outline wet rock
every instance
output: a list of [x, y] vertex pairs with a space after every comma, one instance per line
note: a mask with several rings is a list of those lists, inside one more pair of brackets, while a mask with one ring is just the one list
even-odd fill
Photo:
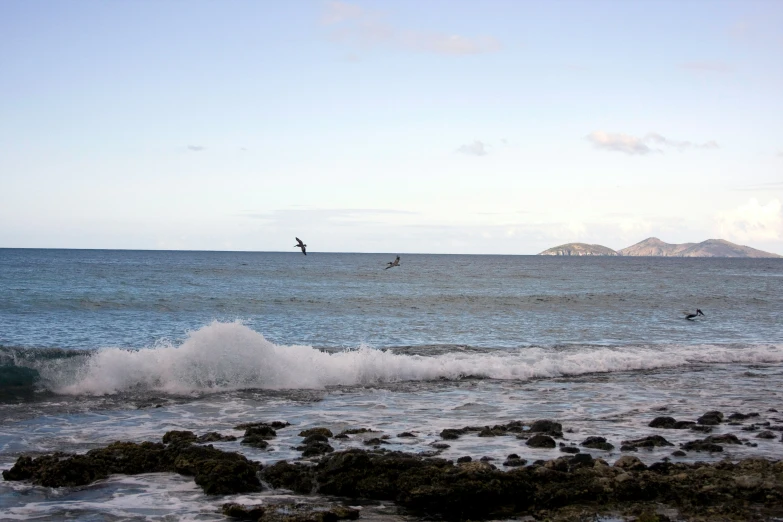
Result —
[[563, 430], [561, 424], [551, 420], [538, 420], [533, 422], [529, 430], [532, 433], [542, 433], [555, 438], [563, 438]]
[[713, 435], [709, 436], [704, 439], [706, 442], [718, 444], [741, 444], [741, 442], [735, 435], [731, 434], [724, 434], [720, 435]]
[[695, 422], [691, 421], [678, 421], [672, 417], [668, 416], [659, 416], [652, 420], [648, 425], [650, 427], [664, 429], [686, 429], [696, 424]]
[[307, 437], [313, 435], [319, 434], [329, 438], [333, 437], [332, 431], [326, 428], [322, 427], [318, 427], [300, 431], [299, 436], [303, 437]]
[[36, 484], [48, 487], [72, 487], [85, 485], [109, 476], [110, 471], [100, 463], [83, 455], [71, 455], [59, 452], [54, 454], [38, 457], [34, 459], [28, 456], [21, 456], [11, 469], [3, 471], [3, 478], [7, 481], [29, 480]]
[[[522, 464], [507, 466], [501, 471], [484, 462], [467, 462], [456, 465], [446, 459], [397, 452], [354, 450], [328, 453], [308, 464], [280, 462], [266, 468], [247, 460], [244, 456], [184, 442], [165, 445], [158, 443], [118, 443], [80, 455], [55, 454], [36, 458], [21, 456], [13, 467], [3, 473], [5, 480], [27, 480], [46, 485], [82, 485], [115, 473], [142, 473], [172, 471], [193, 477], [206, 493], [245, 493], [261, 490], [260, 478], [275, 488], [285, 488], [304, 495], [314, 494], [380, 501], [393, 501], [413, 516], [432, 520], [511, 519], [528, 516], [541, 520], [594, 520], [601, 513], [620, 508], [622, 517], [639, 520], [644, 510], [654, 505], [667, 506], [679, 512], [678, 520], [771, 520], [783, 504], [783, 462], [749, 459], [738, 462], [692, 463], [658, 462], [646, 469], [640, 460], [625, 454], [611, 467], [585, 453], [559, 458], [527, 467]], [[261, 522], [335, 521], [320, 508], [306, 512], [295, 505], [278, 509], [265, 501]], [[516, 455], [509, 455], [508, 463], [523, 461]], [[625, 513], [623, 505], [635, 511]]]
[[278, 429], [282, 429], [291, 425], [290, 423], [283, 421], [274, 421], [270, 422], [255, 422], [239, 424], [233, 428], [239, 430], [245, 430], [252, 427], [268, 426], [269, 427], [276, 430]]
[[759, 427], [755, 424], [750, 424], [752, 425], [745, 426], [740, 429], [743, 431], [753, 432], [759, 430]]
[[520, 433], [524, 431], [524, 424], [520, 421], [512, 421], [507, 424], [490, 426], [467, 426], [455, 430], [463, 434], [471, 432], [476, 432], [478, 435], [483, 437], [488, 436], [501, 436], [508, 435], [512, 433]]
[[336, 439], [340, 439], [342, 440], [351, 438], [347, 435], [341, 433], [336, 435], [332, 438]]
[[564, 447], [560, 447], [560, 451], [566, 453], [572, 454], [576, 454], [580, 453], [580, 449], [578, 447], [572, 446], [562, 446]]
[[520, 456], [516, 454], [509, 454], [502, 465], [508, 467], [519, 467], [524, 466], [527, 462], [527, 460], [520, 458]]
[[488, 437], [503, 436], [508, 434], [506, 430], [501, 427], [496, 426], [492, 428], [488, 427], [483, 428], [482, 430], [478, 432], [478, 437]]
[[444, 450], [450, 448], [450, 445], [443, 443], [432, 443], [431, 446], [436, 449], [440, 450]]
[[672, 453], [672, 456], [677, 457], [684, 457], [688, 455], [684, 452], [685, 451], [680, 450], [677, 450]]
[[261, 426], [254, 426], [246, 428], [244, 436], [246, 437], [252, 437], [257, 439], [261, 439], [270, 440], [276, 437], [276, 431], [272, 427], [263, 425]]
[[673, 417], [665, 416], [660, 416], [653, 419], [648, 425], [649, 427], [667, 429], [673, 429], [677, 421]]
[[197, 436], [191, 431], [185, 431], [173, 430], [165, 433], [161, 441], [165, 444], [176, 443], [181, 443], [183, 442], [188, 443], [197, 441]]
[[548, 470], [558, 471], [563, 473], [568, 471], [570, 467], [570, 461], [571, 457], [568, 456], [558, 457], [559, 458], [549, 460], [545, 462], [543, 467]]
[[398, 438], [417, 438], [415, 437], [417, 436], [410, 432], [402, 432], [397, 435]]
[[628, 471], [635, 471], [644, 470], [648, 467], [638, 458], [633, 456], [628, 455], [624, 455], [617, 460], [614, 464], [613, 467], [619, 468]]
[[83, 455], [70, 455], [61, 453], [35, 458], [21, 456], [11, 470], [3, 471], [5, 480], [28, 480], [47, 487], [82, 486], [116, 473], [132, 475], [157, 472], [173, 472], [194, 477], [195, 482], [208, 494], [229, 494], [261, 491], [261, 485], [256, 475], [261, 467], [237, 453], [225, 452], [209, 446], [196, 446], [179, 436], [169, 435], [169, 445], [145, 442], [139, 444], [127, 442], [116, 442], [106, 447], [91, 450]]
[[307, 445], [316, 442], [321, 442], [328, 443], [329, 439], [325, 436], [321, 434], [316, 433], [308, 436], [303, 439], [303, 445]]
[[631, 451], [636, 452], [638, 451], [638, 448], [634, 446], [626, 444], [622, 444], [624, 445], [621, 445], [620, 450], [622, 452], [627, 452]]
[[727, 420], [732, 421], [743, 421], [753, 417], [758, 417], [760, 413], [753, 413], [745, 414], [737, 412], [730, 414]]
[[337, 435], [352, 435], [368, 433], [377, 433], [377, 431], [375, 430], [370, 429], [366, 428], [351, 428], [353, 429], [348, 429], [344, 430], [339, 434]]
[[688, 428], [692, 431], [704, 433], [708, 433], [712, 432], [713, 428], [711, 426], [705, 425], [693, 425]]
[[257, 477], [257, 467], [241, 461], [219, 460], [209, 460], [201, 463], [194, 476], [194, 482], [201, 487], [206, 494], [215, 495], [223, 495], [244, 492], [254, 492], [262, 489]]
[[556, 443], [554, 439], [550, 436], [541, 434], [537, 434], [528, 439], [526, 443], [527, 446], [535, 448], [552, 448], [556, 447]]
[[669, 446], [675, 446], [663, 437], [658, 435], [654, 435], [643, 438], [625, 441], [622, 442], [623, 446], [628, 446], [636, 448], [647, 448]]
[[244, 437], [239, 444], [246, 445], [260, 449], [266, 449], [269, 445], [266, 439], [262, 436], [251, 435]]
[[336, 522], [340, 520], [354, 520], [358, 518], [360, 513], [357, 509], [344, 506], [332, 506], [326, 509], [319, 506], [310, 506], [304, 503], [288, 503], [284, 504], [273, 504], [250, 506], [246, 506], [239, 504], [223, 504], [223, 515], [240, 520], [251, 520], [255, 522]]
[[494, 458], [487, 456], [482, 456], [479, 460], [482, 462], [489, 462], [495, 460]]
[[384, 440], [380, 438], [374, 437], [376, 438], [372, 438], [365, 441], [364, 444], [370, 446], [378, 446], [382, 444], [386, 444], [388, 443]]
[[462, 456], [464, 457], [459, 457], [457, 460], [458, 463], [467, 463], [472, 461], [472, 457], [468, 456]]
[[723, 447], [717, 444], [709, 442], [705, 440], [696, 440], [694, 441], [690, 441], [681, 445], [682, 449], [688, 451], [711, 452], [709, 453], [719, 452], [723, 452]]
[[718, 411], [709, 411], [697, 419], [697, 424], [711, 426], [718, 425], [723, 422], [723, 414]]
[[261, 471], [261, 479], [272, 485], [276, 489], [282, 488], [288, 489], [301, 494], [315, 494], [317, 487], [315, 482], [314, 469], [312, 465], [300, 463], [291, 463], [284, 461], [280, 461], [273, 465], [265, 467]]
[[772, 439], [776, 438], [776, 434], [769, 430], [764, 430], [757, 434], [756, 438], [765, 439]]
[[[513, 506], [519, 501], [527, 503], [527, 496], [534, 490], [529, 480], [512, 472], [501, 472], [484, 463], [471, 463], [457, 467], [443, 459], [417, 457], [413, 455], [396, 452], [379, 453], [349, 450], [324, 457], [319, 463], [309, 469], [295, 468], [301, 473], [308, 473], [312, 478], [310, 484], [318, 484], [318, 494], [381, 500], [392, 500], [414, 512], [437, 513], [439, 517], [452, 519], [485, 518], [500, 509], [502, 505]], [[275, 486], [293, 489], [294, 483], [289, 484], [278, 481], [277, 464], [264, 469], [263, 478]], [[289, 470], [288, 479], [294, 479]]]
[[497, 428], [503, 428], [505, 432], [512, 433], [522, 433], [524, 430], [524, 423], [521, 421], [512, 421], [504, 425], [494, 427]]
[[302, 452], [302, 457], [309, 457], [322, 455], [333, 452], [334, 448], [327, 443], [323, 442], [312, 442], [312, 443], [305, 445], [297, 447], [296, 449]]
[[233, 503], [226, 503], [222, 505], [222, 513], [226, 516], [242, 520], [248, 520], [257, 521], [265, 514], [266, 510], [263, 505], [246, 506], [241, 504]]
[[594, 460], [592, 456], [588, 453], [580, 453], [573, 456], [569, 462], [569, 467], [572, 469], [579, 467], [592, 467], [594, 464]]
[[585, 439], [581, 444], [583, 446], [589, 448], [602, 450], [607, 451], [614, 449], [614, 446], [610, 443], [608, 443], [604, 437], [591, 436]]
[[219, 433], [215, 432], [209, 432], [202, 435], [197, 438], [196, 442], [200, 443], [217, 442], [225, 442], [236, 441], [237, 437], [230, 435], [223, 435]]
[[457, 439], [462, 435], [467, 432], [463, 429], [443, 429], [440, 434], [441, 438], [448, 440], [453, 440]]

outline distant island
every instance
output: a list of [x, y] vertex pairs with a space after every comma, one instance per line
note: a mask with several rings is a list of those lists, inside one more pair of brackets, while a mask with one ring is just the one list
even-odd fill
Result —
[[668, 244], [653, 236], [638, 243], [623, 249], [616, 251], [601, 245], [578, 243], [570, 243], [554, 247], [543, 251], [538, 255], [567, 256], [646, 256], [669, 257], [722, 257], [745, 258], [779, 258], [783, 256], [736, 244], [720, 239], [711, 239], [698, 243]]
[[604, 246], [600, 245], [581, 243], [570, 243], [553, 247], [542, 252], [538, 255], [567, 256], [617, 256], [621, 255], [616, 251]]

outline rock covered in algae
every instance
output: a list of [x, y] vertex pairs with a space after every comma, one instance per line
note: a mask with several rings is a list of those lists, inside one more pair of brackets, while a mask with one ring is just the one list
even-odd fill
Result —
[[173, 472], [194, 477], [195, 482], [208, 494], [226, 494], [261, 491], [262, 487], [257, 477], [260, 465], [237, 453], [221, 451], [210, 446], [202, 446], [191, 444], [196, 437], [183, 436], [181, 432], [169, 432], [164, 437], [170, 444], [146, 442], [139, 443], [125, 442], [116, 442], [106, 447], [91, 450], [83, 455], [59, 453], [34, 458], [27, 456], [20, 457], [12, 468], [3, 472], [4, 480], [26, 480], [48, 487], [69, 487], [86, 485], [115, 473], [131, 475], [156, 472]]
[[255, 522], [336, 522], [340, 520], [354, 520], [359, 518], [360, 513], [358, 509], [345, 506], [337, 505], [326, 507], [309, 506], [305, 504], [290, 503], [284, 504], [253, 505], [249, 506], [235, 503], [227, 503], [222, 505], [222, 513], [231, 518], [241, 520], [251, 520]]
[[771, 510], [783, 513], [783, 463], [758, 459], [712, 464], [698, 463], [692, 464], [661, 462], [648, 467], [635, 457], [623, 456], [611, 467], [601, 459], [594, 459], [588, 455], [566, 456], [529, 466], [508, 467], [503, 472], [484, 462], [471, 462], [454, 465], [451, 461], [396, 452], [350, 450], [326, 455], [314, 466], [281, 462], [263, 469], [261, 477], [274, 486], [299, 492], [378, 500], [392, 500], [416, 514], [444, 519], [497, 518], [581, 506], [593, 512], [608, 511], [629, 503], [660, 503], [676, 507], [683, 513], [696, 513], [703, 509], [726, 516], [725, 520], [744, 520], [756, 518], [758, 513]]

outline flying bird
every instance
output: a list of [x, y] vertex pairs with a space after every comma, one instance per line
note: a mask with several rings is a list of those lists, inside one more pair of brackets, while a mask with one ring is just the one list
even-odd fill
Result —
[[385, 269], [388, 269], [394, 267], [400, 266], [400, 257], [399, 254], [393, 262], [387, 262], [387, 266], [388, 265]]
[[307, 245], [303, 243], [303, 241], [297, 237], [296, 236], [297, 245], [294, 245], [295, 248], [301, 248], [303, 254], [306, 255], [306, 247]]
[[696, 309], [696, 313], [686, 313], [685, 319], [692, 320], [694, 319], [700, 315], [706, 317], [700, 309]]

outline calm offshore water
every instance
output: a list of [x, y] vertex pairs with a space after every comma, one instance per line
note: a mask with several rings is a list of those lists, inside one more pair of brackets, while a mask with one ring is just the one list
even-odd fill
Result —
[[[162, 340], [181, 341], [187, 333], [215, 321], [241, 321], [275, 343], [344, 348], [367, 344], [376, 348], [452, 344], [494, 348], [516, 348], [531, 345], [669, 343], [733, 343], [780, 342], [783, 338], [780, 317], [783, 306], [783, 259], [725, 259], [508, 256], [403, 255], [401, 268], [382, 269], [393, 254], [251, 253], [0, 249], [0, 344], [7, 346], [94, 349], [110, 346], [142, 349]], [[705, 323], [683, 323], [680, 313], [700, 307], [709, 317]]]
[[[116, 440], [157, 440], [170, 428], [231, 433], [238, 422], [282, 419], [296, 427], [281, 431], [269, 452], [229, 443], [218, 445], [265, 462], [297, 458], [300, 428], [323, 425], [333, 428], [372, 427], [391, 435], [389, 449], [430, 452], [442, 428], [550, 418], [563, 422], [570, 443], [600, 434], [619, 447], [620, 440], [652, 434], [646, 424], [660, 412], [689, 421], [708, 410], [759, 412], [765, 421], [783, 423], [770, 409], [783, 410], [783, 259], [567, 258], [524, 256], [402, 255], [400, 267], [383, 270], [396, 254], [358, 254], [35, 250], [0, 249], [0, 469], [8, 468], [23, 452], [83, 451]], [[19, 520], [34, 516], [55, 520], [73, 511], [97, 520], [184, 518], [221, 521], [215, 509], [222, 501], [206, 498], [187, 478], [153, 475], [114, 478], [82, 491], [53, 491], [0, 480], [0, 510]], [[446, 457], [519, 454], [530, 459], [559, 457], [558, 450], [531, 450], [515, 439], [463, 437], [442, 453]], [[758, 445], [727, 448], [729, 458], [757, 455], [781, 458], [781, 441], [758, 441]], [[695, 438], [685, 430], [668, 430], [665, 436], [674, 444]], [[671, 454], [669, 448], [637, 456], [651, 462]], [[687, 322], [681, 313], [699, 308], [707, 317]], [[394, 438], [401, 431], [417, 431], [416, 440]], [[362, 446], [358, 437], [335, 448]], [[721, 456], [689, 455], [686, 460], [707, 460]]]

